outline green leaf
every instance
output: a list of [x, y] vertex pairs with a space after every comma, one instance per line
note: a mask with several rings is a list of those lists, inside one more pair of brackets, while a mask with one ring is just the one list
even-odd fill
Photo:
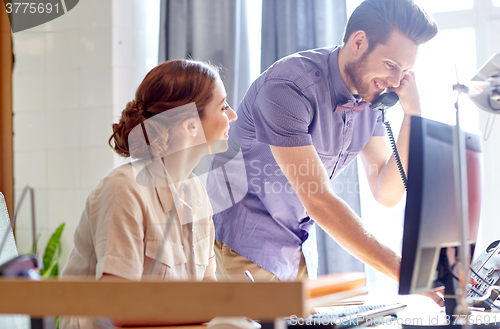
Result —
[[58, 267], [58, 263], [61, 255], [62, 247], [60, 243], [57, 247], [57, 254], [52, 260], [49, 266], [40, 271], [40, 275], [41, 274], [43, 279], [49, 278], [52, 277], [58, 277], [59, 273]]
[[53, 277], [57, 277], [59, 276], [58, 263], [56, 263], [53, 269], [52, 274], [51, 276]]
[[[63, 222], [55, 231], [52, 235], [48, 242], [44, 252], [43, 261], [43, 268], [40, 272], [44, 278], [53, 273], [54, 272], [54, 268], [57, 264], [61, 254], [61, 243], [60, 239], [65, 225]], [[57, 268], [55, 272], [58, 272]]]

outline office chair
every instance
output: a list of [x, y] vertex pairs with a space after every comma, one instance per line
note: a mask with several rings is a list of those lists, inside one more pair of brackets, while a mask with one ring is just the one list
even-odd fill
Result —
[[[18, 253], [7, 208], [3, 194], [0, 191], [0, 239], [4, 240], [0, 242], [0, 265], [1, 265], [18, 256]], [[30, 316], [20, 315], [4, 315], [0, 314], [0, 328], [25, 329], [31, 329]]]

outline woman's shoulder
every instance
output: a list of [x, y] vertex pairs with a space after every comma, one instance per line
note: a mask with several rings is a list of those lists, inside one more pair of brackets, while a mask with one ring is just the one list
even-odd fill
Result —
[[126, 183], [136, 184], [140, 186], [150, 187], [151, 185], [156, 186], [151, 180], [155, 178], [158, 167], [162, 170], [161, 164], [159, 166], [158, 161], [144, 160], [138, 159], [140, 160], [133, 160], [116, 166], [109, 171], [100, 182], [107, 182], [111, 183], [113, 182], [121, 184]]
[[136, 180], [134, 173], [134, 169], [131, 163], [128, 162], [123, 164], [118, 165], [110, 170], [106, 174], [97, 184], [92, 190], [89, 196], [91, 198], [98, 198], [105, 194], [118, 194], [125, 191], [132, 190], [136, 189], [137, 185]]
[[127, 184], [128, 182], [135, 181], [134, 176], [134, 172], [133, 167], [131, 161], [123, 164], [118, 165], [111, 169], [101, 180], [98, 185], [111, 184]]

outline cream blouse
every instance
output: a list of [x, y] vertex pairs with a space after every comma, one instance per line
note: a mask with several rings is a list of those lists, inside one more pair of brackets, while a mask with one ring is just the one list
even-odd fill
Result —
[[[105, 273], [136, 281], [151, 275], [157, 261], [156, 273], [158, 277], [165, 280], [183, 280], [194, 279], [199, 281], [215, 274], [214, 229], [212, 218], [212, 209], [205, 188], [199, 179], [193, 174], [185, 181], [181, 190], [170, 189], [167, 185], [163, 164], [160, 160], [152, 162], [137, 161], [119, 166], [110, 171], [91, 192], [88, 198], [74, 235], [74, 246], [62, 274], [63, 277], [78, 276], [89, 276], [98, 279]], [[164, 247], [161, 252], [157, 252], [165, 236]], [[78, 327], [74, 325], [68, 328]]]

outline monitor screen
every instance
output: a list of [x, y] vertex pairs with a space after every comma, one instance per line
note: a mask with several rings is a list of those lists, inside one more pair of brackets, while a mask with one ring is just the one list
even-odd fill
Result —
[[[442, 281], [444, 272], [448, 270], [446, 253], [447, 247], [456, 247], [460, 246], [459, 221], [457, 214], [457, 205], [455, 193], [455, 182], [453, 162], [454, 153], [453, 136], [455, 132], [455, 127], [420, 117], [412, 117], [411, 126], [408, 172], [408, 185], [404, 224], [402, 255], [399, 294], [426, 293], [444, 285]], [[469, 231], [468, 242], [474, 246], [478, 229], [480, 213], [482, 160], [480, 135], [465, 133], [466, 147], [466, 159], [468, 194]]]

